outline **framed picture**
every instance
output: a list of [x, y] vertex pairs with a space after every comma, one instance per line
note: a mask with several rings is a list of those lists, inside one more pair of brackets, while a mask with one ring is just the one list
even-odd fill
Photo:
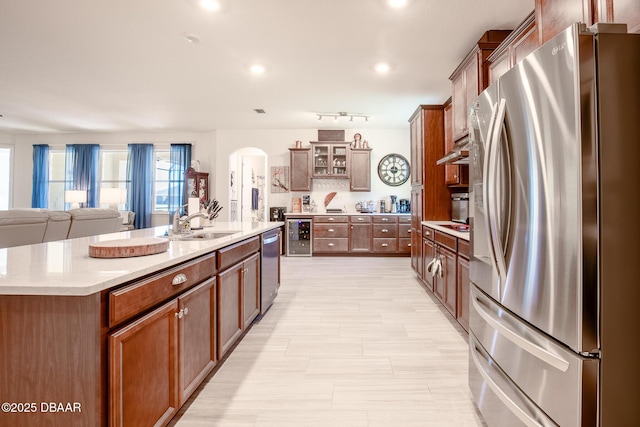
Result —
[[289, 192], [290, 185], [289, 182], [289, 166], [271, 166], [271, 193], [284, 193]]

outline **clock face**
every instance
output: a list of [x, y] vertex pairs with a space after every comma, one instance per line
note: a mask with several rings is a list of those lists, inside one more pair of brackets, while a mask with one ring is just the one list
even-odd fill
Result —
[[404, 183], [408, 180], [410, 172], [410, 165], [406, 158], [401, 155], [391, 153], [382, 158], [378, 165], [378, 174], [381, 180], [386, 184], [392, 186], [398, 186]]

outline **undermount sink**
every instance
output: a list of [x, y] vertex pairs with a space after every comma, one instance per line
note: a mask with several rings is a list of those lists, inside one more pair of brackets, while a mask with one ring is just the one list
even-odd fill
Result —
[[237, 232], [209, 232], [205, 233], [202, 233], [183, 236], [181, 240], [210, 240], [219, 238], [227, 236]]
[[174, 241], [187, 240], [200, 240], [204, 241], [207, 240], [211, 240], [228, 236], [236, 233], [239, 231], [231, 231], [227, 232], [209, 232], [193, 234], [172, 234], [164, 237]]

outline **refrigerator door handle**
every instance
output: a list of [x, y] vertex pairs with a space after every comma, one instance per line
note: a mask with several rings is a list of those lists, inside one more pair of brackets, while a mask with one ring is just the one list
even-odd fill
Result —
[[[488, 197], [486, 201], [490, 214], [489, 229], [490, 238], [495, 265], [500, 278], [501, 283], [505, 283], [507, 269], [505, 259], [504, 245], [501, 239], [500, 232], [503, 226], [503, 222], [502, 217], [505, 213], [499, 213], [498, 200], [498, 167], [497, 154], [499, 147], [502, 126], [505, 120], [506, 100], [503, 98], [499, 101], [491, 135], [488, 159], [489, 163], [489, 168], [487, 177], [490, 185], [487, 185]], [[506, 213], [507, 217], [510, 214]]]
[[510, 341], [527, 352], [551, 366], [565, 373], [570, 367], [569, 362], [551, 353], [539, 346], [522, 337], [517, 333], [508, 328], [496, 315], [486, 310], [481, 304], [477, 296], [473, 296], [472, 303], [475, 310], [489, 325]]
[[499, 268], [497, 264], [496, 257], [494, 253], [495, 249], [495, 245], [493, 241], [493, 234], [491, 231], [492, 228], [491, 207], [488, 202], [489, 198], [489, 194], [488, 175], [491, 168], [492, 138], [497, 110], [497, 103], [493, 105], [493, 107], [488, 126], [488, 131], [485, 143], [485, 154], [484, 156], [482, 178], [483, 176], [482, 191], [483, 202], [485, 207], [484, 224], [486, 232], [489, 243], [489, 257], [494, 270], [499, 271]]
[[[492, 372], [496, 375], [504, 375], [495, 368], [494, 368], [486, 362], [484, 357], [480, 358], [482, 355], [476, 344], [470, 339], [471, 352], [471, 358], [482, 378], [500, 401], [519, 419], [527, 426], [532, 427], [542, 427], [556, 425], [548, 417], [541, 412], [538, 414], [530, 413], [537, 409], [532, 405], [519, 405], [514, 399], [520, 400], [517, 395], [509, 396], [492, 377]], [[506, 379], [499, 378], [500, 382], [506, 383]]]

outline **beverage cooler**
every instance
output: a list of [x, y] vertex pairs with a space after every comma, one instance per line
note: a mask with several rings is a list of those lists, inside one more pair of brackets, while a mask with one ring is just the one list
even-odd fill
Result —
[[311, 218], [307, 218], [303, 219], [299, 218], [287, 219], [286, 224], [287, 241], [286, 248], [287, 256], [312, 256], [312, 222]]

